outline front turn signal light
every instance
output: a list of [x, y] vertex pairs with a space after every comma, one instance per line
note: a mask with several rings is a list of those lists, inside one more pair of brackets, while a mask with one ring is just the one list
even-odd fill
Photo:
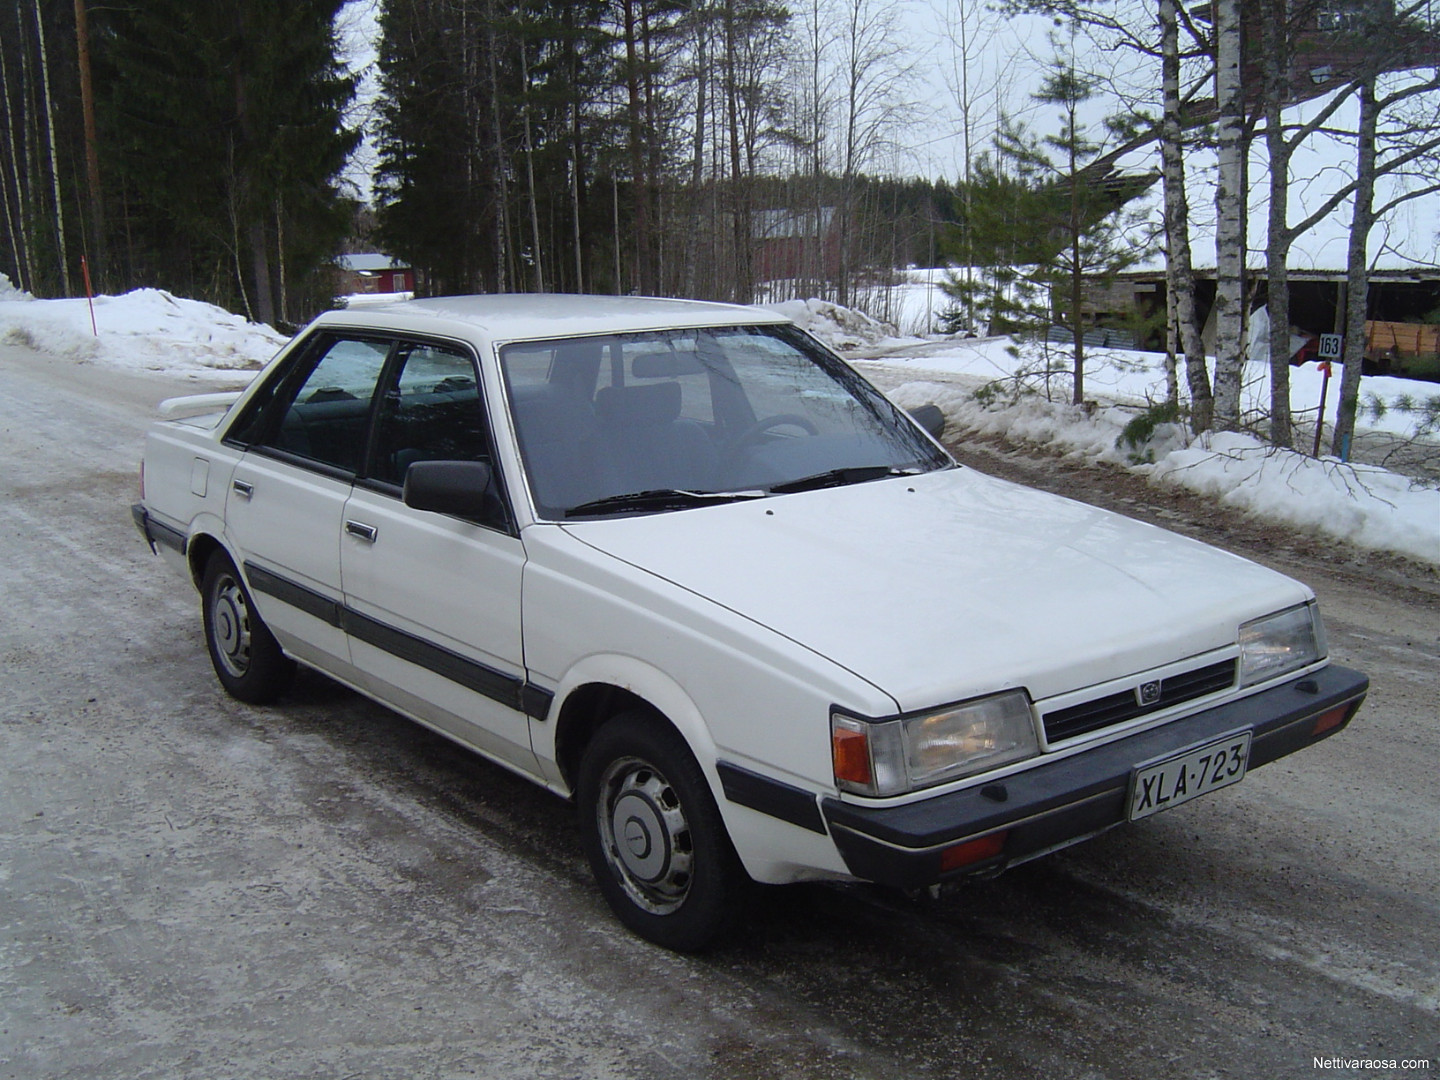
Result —
[[868, 726], [842, 717], [835, 717], [832, 721], [832, 751], [835, 780], [858, 789], [867, 790], [873, 788], [873, 774], [870, 753]]

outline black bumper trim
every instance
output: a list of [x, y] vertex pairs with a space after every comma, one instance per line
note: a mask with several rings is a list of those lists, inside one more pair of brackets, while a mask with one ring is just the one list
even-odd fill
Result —
[[[1052, 762], [1044, 762], [1000, 780], [901, 806], [876, 809], [828, 796], [821, 800], [822, 811], [846, 865], [855, 876], [908, 888], [932, 884], [945, 877], [1019, 862], [1095, 834], [1125, 821], [1130, 774], [1138, 764], [1173, 754], [1239, 729], [1252, 729], [1251, 770], [1317, 742], [1346, 726], [1368, 691], [1368, 679], [1360, 673], [1334, 664], [1308, 676]], [[944, 875], [939, 868], [942, 849], [1000, 830], [1009, 830], [1002, 860]], [[1344, 722], [1318, 736], [1312, 734], [1314, 718], [1341, 705], [1349, 707]], [[981, 792], [1003, 786], [1007, 797], [1001, 803]]]
[[163, 545], [184, 554], [187, 547], [187, 538], [184, 533], [161, 522], [150, 516], [142, 503], [132, 504], [132, 518], [153, 553], [158, 553], [156, 545]]
[[730, 801], [822, 835], [826, 834], [826, 827], [814, 794], [797, 787], [769, 778], [724, 761], [717, 763], [717, 769], [726, 798]]

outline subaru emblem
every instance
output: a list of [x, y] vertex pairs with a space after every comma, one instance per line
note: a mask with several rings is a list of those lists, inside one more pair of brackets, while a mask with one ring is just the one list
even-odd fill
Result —
[[1141, 706], [1149, 706], [1157, 704], [1161, 697], [1162, 684], [1160, 680], [1154, 680], [1142, 684], [1135, 690], [1137, 701]]

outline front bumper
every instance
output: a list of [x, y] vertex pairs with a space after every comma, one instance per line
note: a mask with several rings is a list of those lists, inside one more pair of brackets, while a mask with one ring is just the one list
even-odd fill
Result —
[[[1049, 763], [1042, 761], [1034, 767], [996, 781], [901, 806], [874, 808], [828, 796], [820, 801], [825, 823], [850, 872], [859, 878], [904, 888], [919, 888], [962, 875], [993, 872], [1092, 836], [1126, 820], [1130, 779], [1136, 767], [1248, 728], [1253, 732], [1249, 766], [1251, 770], [1317, 742], [1347, 725], [1369, 690], [1366, 675], [1333, 664], [1321, 670], [1261, 692]], [[1005, 832], [999, 854], [953, 870], [944, 869], [941, 855], [952, 847]], [[1344, 708], [1340, 722], [1316, 735], [1314, 722], [1324, 713]]]

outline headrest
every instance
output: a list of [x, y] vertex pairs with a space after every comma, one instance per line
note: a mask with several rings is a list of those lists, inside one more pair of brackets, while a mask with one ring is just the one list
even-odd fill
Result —
[[604, 387], [597, 391], [595, 401], [597, 415], [603, 424], [613, 427], [668, 424], [676, 420], [680, 413], [682, 397], [679, 382], [664, 382], [650, 384]]
[[693, 351], [667, 351], [641, 354], [634, 357], [631, 369], [635, 378], [675, 378], [682, 375], [701, 374], [706, 370], [697, 353]]

